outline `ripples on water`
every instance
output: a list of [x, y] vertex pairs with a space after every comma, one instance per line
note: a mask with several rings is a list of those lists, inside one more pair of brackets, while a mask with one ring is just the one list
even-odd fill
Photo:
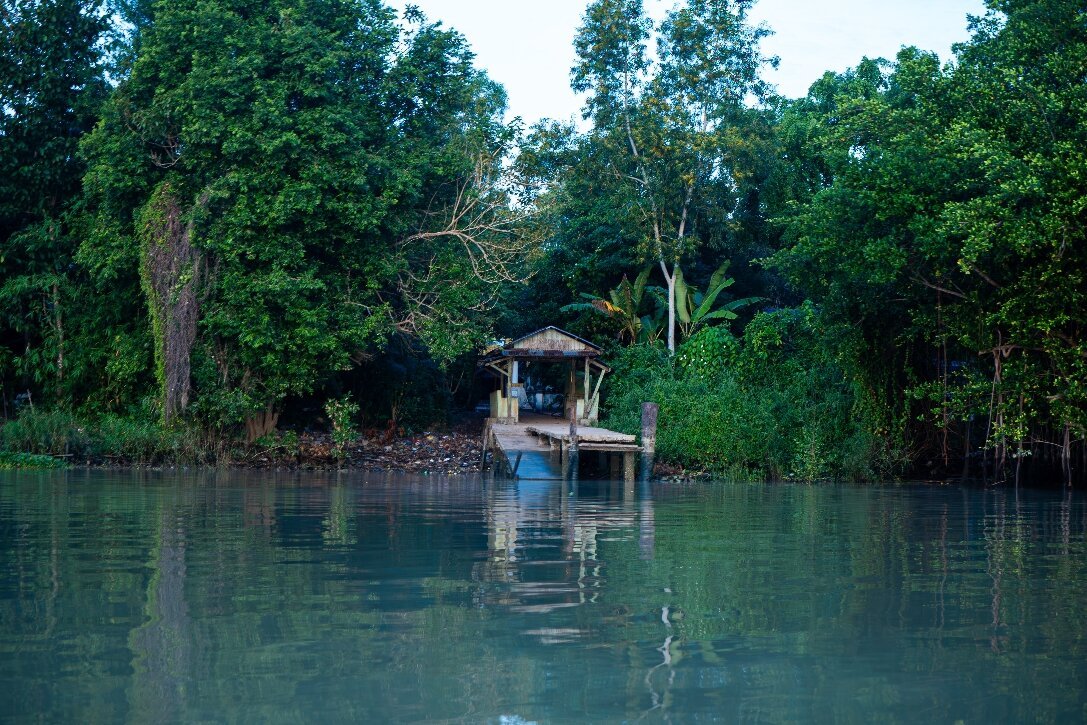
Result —
[[625, 491], [621, 483], [508, 482], [364, 475], [122, 474], [80, 472], [0, 474], [0, 720], [69, 722], [258, 721], [463, 721], [467, 722], [600, 721], [1084, 721], [1087, 692], [1087, 509], [1080, 494], [915, 486], [663, 485]]

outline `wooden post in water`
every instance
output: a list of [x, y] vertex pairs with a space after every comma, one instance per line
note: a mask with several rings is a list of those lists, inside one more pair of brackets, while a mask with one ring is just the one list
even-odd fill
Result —
[[652, 478], [655, 459], [656, 435], [659, 406], [655, 403], [647, 402], [642, 404], [641, 427], [642, 460], [641, 473], [641, 481], [647, 481]]
[[481, 472], [486, 470], [488, 447], [490, 432], [490, 427], [489, 423], [485, 423], [482, 439], [480, 468]]
[[577, 413], [576, 405], [570, 414], [569, 437], [569, 441], [566, 447], [567, 452], [564, 469], [564, 478], [576, 481], [578, 476], [579, 456], [579, 449], [577, 429]]

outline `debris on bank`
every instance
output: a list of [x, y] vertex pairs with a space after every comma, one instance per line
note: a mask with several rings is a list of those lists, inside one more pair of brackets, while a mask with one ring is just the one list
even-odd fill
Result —
[[369, 471], [397, 471], [430, 474], [453, 475], [476, 473], [480, 471], [481, 451], [481, 435], [459, 430], [444, 433], [428, 432], [391, 438], [383, 435], [360, 436], [345, 445], [340, 458], [330, 435], [319, 433], [303, 433], [295, 443], [252, 450], [235, 463], [239, 465], [262, 468], [285, 467], [304, 469], [332, 469], [339, 468]]
[[707, 479], [711, 477], [710, 473], [704, 470], [692, 470], [684, 468], [681, 466], [656, 461], [653, 474], [655, 479], [658, 480], [676, 483], [680, 483], [703, 480]]

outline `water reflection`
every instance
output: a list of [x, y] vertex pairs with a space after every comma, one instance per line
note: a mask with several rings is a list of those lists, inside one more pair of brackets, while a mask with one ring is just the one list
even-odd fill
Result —
[[[515, 611], [546, 614], [555, 610], [595, 601], [605, 582], [598, 543], [602, 537], [614, 542], [638, 541], [645, 511], [650, 512], [648, 527], [652, 525], [652, 500], [647, 491], [640, 502], [635, 501], [633, 488], [610, 482], [578, 483], [522, 480], [514, 482], [490, 482], [484, 490], [490, 556], [475, 567], [474, 578], [481, 582], [497, 582], [503, 585], [479, 602], [485, 605], [497, 604], [515, 607]], [[556, 628], [540, 628], [541, 636], [547, 641], [555, 641]], [[561, 630], [564, 636], [571, 636], [577, 630], [566, 628]]]
[[627, 488], [620, 482], [559, 483], [322, 474], [153, 473], [73, 472], [0, 475], [0, 719], [97, 721], [286, 720], [604, 720], [965, 720], [1082, 719], [1087, 686], [1087, 543], [1087, 506], [1077, 493], [902, 486], [826, 487], [710, 484]]

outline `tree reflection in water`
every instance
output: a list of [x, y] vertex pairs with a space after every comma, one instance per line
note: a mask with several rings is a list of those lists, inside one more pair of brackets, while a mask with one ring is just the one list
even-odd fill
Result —
[[660, 485], [626, 488], [619, 482], [561, 483], [326, 474], [73, 472], [1, 474], [0, 500], [0, 719], [113, 720], [558, 720], [661, 720], [703, 717], [731, 720], [966, 720], [1079, 719], [1087, 691], [1087, 632], [1081, 604], [1087, 600], [1087, 507], [1078, 493], [924, 486]]

